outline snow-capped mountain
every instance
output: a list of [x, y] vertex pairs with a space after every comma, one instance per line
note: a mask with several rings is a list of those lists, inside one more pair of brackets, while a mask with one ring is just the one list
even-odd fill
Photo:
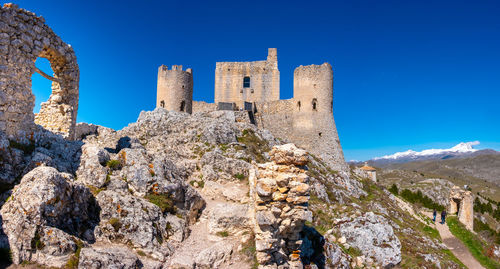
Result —
[[391, 159], [393, 160], [403, 158], [414, 158], [451, 153], [470, 153], [478, 151], [472, 147], [481, 143], [478, 141], [474, 141], [472, 142], [462, 142], [451, 148], [445, 149], [429, 149], [417, 152], [417, 151], [410, 150], [403, 152], [398, 152], [394, 154], [380, 157], [373, 158], [373, 160]]
[[473, 141], [471, 142], [463, 142], [458, 144], [453, 147], [445, 149], [428, 149], [420, 151], [410, 150], [402, 152], [398, 152], [394, 154], [374, 158], [368, 161], [369, 164], [379, 167], [384, 167], [392, 164], [409, 163], [407, 162], [430, 160], [440, 160], [473, 156], [485, 154], [498, 154], [499, 152], [490, 149], [486, 149], [480, 150], [473, 148], [481, 143], [478, 141]]

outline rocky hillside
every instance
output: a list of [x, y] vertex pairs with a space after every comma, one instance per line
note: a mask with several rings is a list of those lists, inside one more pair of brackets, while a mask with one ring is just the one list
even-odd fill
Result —
[[170, 112], [160, 108], [150, 112], [142, 112], [137, 121], [119, 131], [80, 123], [77, 133], [81, 140], [71, 142], [42, 129], [27, 137], [14, 141], [0, 134], [1, 231], [0, 235], [3, 260], [10, 259], [13, 264], [31, 264], [36, 267], [83, 268], [299, 268], [306, 265], [316, 268], [374, 268], [399, 266], [403, 268], [459, 268], [463, 267], [443, 245], [433, 229], [426, 225], [425, 218], [414, 214], [409, 206], [383, 188], [368, 180], [332, 170], [320, 159], [275, 138], [268, 132], [248, 123], [238, 122], [238, 112], [220, 111], [190, 114]]

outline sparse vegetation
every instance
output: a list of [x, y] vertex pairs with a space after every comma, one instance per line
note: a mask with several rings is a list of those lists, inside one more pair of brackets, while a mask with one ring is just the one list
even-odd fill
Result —
[[24, 154], [28, 155], [32, 153], [35, 149], [35, 144], [34, 140], [29, 140], [29, 143], [27, 144], [20, 143], [14, 140], [9, 140], [9, 145], [11, 148], [15, 148], [20, 150], [24, 152]]
[[112, 219], [108, 219], [110, 220], [108, 221], [110, 225], [114, 228], [115, 232], [118, 232], [122, 225], [121, 221], [117, 218], [110, 218]]
[[106, 164], [106, 166], [112, 170], [119, 170], [121, 167], [121, 162], [118, 160], [108, 160]]
[[234, 175], [235, 178], [239, 180], [243, 180], [247, 178], [244, 174], [238, 173]]
[[194, 180], [191, 180], [190, 183], [191, 186], [195, 186], [195, 182], [197, 185], [197, 187], [202, 188], [204, 187], [204, 181], [202, 180], [198, 181]]
[[77, 246], [75, 253], [71, 256], [66, 264], [65, 269], [73, 269], [78, 268], [80, 252], [83, 247], [83, 243], [82, 241], [78, 239], [74, 239]]
[[176, 213], [176, 209], [173, 201], [170, 194], [169, 194], [148, 193], [144, 198], [153, 204], [154, 204], [160, 208], [163, 213], [169, 213], [174, 214]]
[[224, 231], [220, 231], [215, 234], [218, 236], [223, 237], [227, 237], [229, 236], [229, 232], [225, 230]]
[[146, 256], [146, 253], [145, 252], [141, 250], [137, 250], [137, 254], [141, 256]]
[[41, 237], [39, 233], [39, 232], [38, 228], [35, 232], [35, 234], [31, 241], [31, 248], [34, 249], [40, 250], [44, 248], [45, 245], [44, 244], [41, 240]]
[[268, 142], [264, 140], [257, 136], [253, 130], [249, 129], [242, 130], [242, 136], [237, 137], [237, 141], [241, 143], [245, 144], [248, 153], [254, 157], [256, 162], [263, 163], [267, 161], [263, 154], [271, 149], [269, 148]]

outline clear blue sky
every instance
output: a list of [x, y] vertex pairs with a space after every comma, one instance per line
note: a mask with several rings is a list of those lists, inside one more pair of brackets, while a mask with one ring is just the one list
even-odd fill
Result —
[[[292, 98], [293, 71], [296, 66], [331, 62], [335, 69], [334, 114], [346, 159], [362, 160], [409, 149], [419, 150], [431, 147], [450, 147], [461, 141], [480, 140], [482, 148], [500, 148], [500, 1], [492, 1], [226, 1], [34, 1], [17, 1], [20, 6], [45, 17], [47, 23], [66, 42], [74, 46], [80, 68], [80, 98], [78, 120], [119, 129], [136, 120], [141, 110], [153, 110], [155, 105], [157, 69], [159, 65], [181, 64], [194, 69], [194, 99], [213, 102], [215, 61], [264, 60], [269, 47], [277, 47], [281, 80], [281, 99]], [[39, 101], [45, 101], [50, 93], [50, 85], [34, 75], [34, 91]]]

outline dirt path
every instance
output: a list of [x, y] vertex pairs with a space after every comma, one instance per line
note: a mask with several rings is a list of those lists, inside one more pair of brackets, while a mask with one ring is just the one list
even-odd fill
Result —
[[[471, 254], [465, 245], [450, 232], [449, 228], [446, 223], [442, 224], [439, 222], [440, 218], [439, 213], [433, 226], [438, 230], [443, 242], [462, 263], [470, 269], [485, 269], [480, 264]], [[432, 212], [425, 212], [423, 213], [432, 219]]]

